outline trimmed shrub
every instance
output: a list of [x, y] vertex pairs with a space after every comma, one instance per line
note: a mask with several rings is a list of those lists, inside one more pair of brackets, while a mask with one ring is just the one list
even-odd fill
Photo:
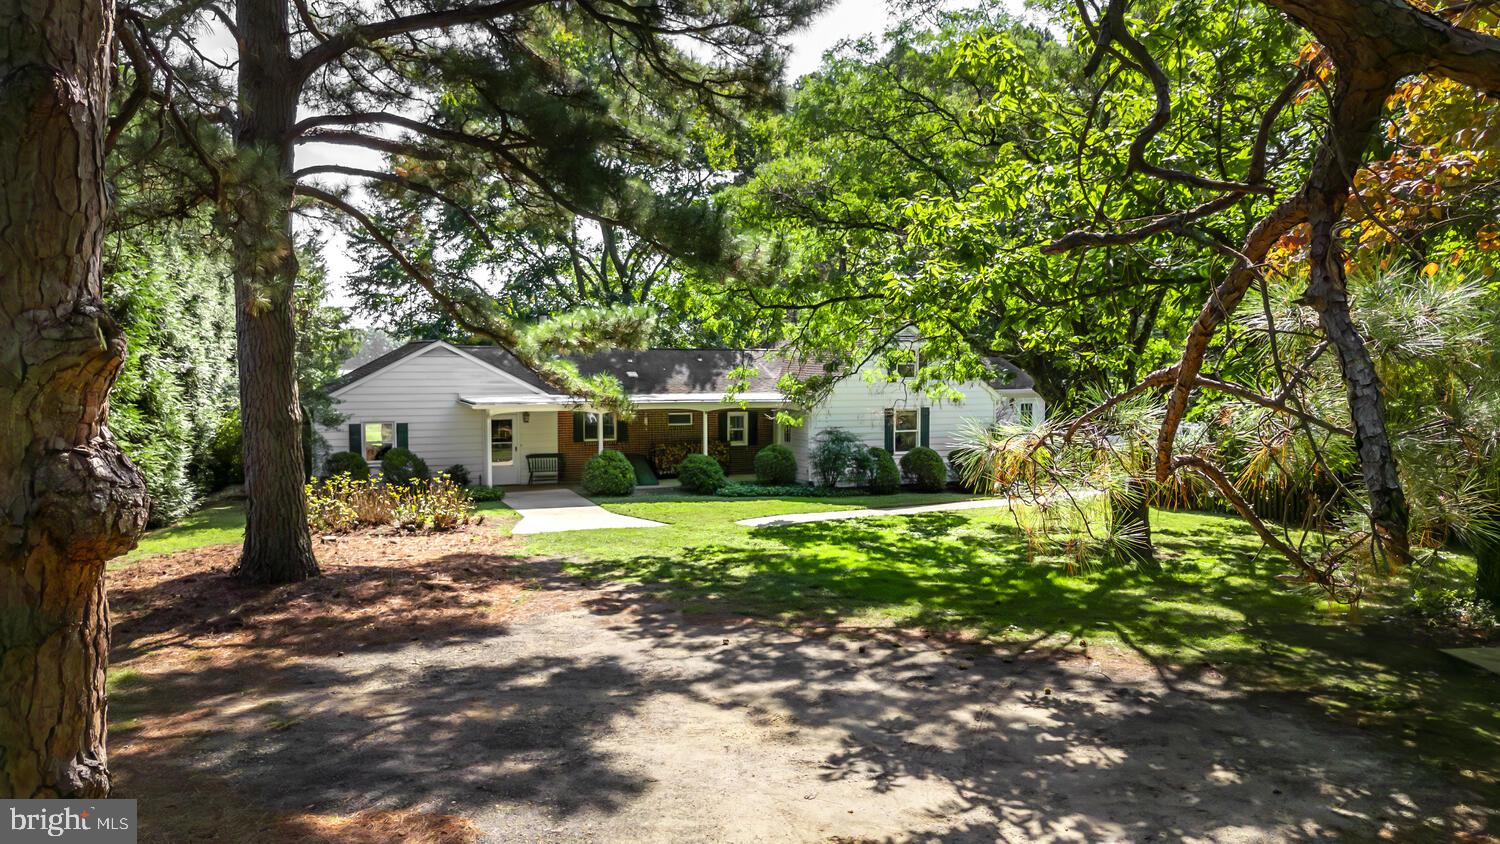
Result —
[[893, 456], [883, 448], [877, 447], [871, 447], [868, 452], [872, 465], [868, 485], [870, 492], [881, 495], [892, 494], [900, 488], [901, 476]]
[[587, 494], [599, 496], [629, 496], [635, 489], [635, 472], [628, 459], [623, 453], [608, 449], [596, 455], [587, 462], [584, 468], [582, 484]]
[[797, 471], [796, 457], [789, 447], [778, 444], [773, 444], [760, 449], [754, 457], [754, 468], [758, 483], [769, 485], [786, 485], [795, 483]]
[[468, 487], [467, 492], [471, 499], [476, 502], [493, 501], [503, 501], [505, 494], [504, 487], [496, 486], [477, 485]]
[[705, 455], [696, 454], [687, 456], [682, 462], [678, 473], [683, 488], [690, 492], [698, 494], [714, 494], [726, 481], [724, 470], [717, 460]]
[[742, 483], [733, 481], [727, 481], [713, 493], [718, 497], [735, 498], [776, 497], [800, 497], [825, 496], [845, 494], [858, 494], [853, 490], [830, 490], [801, 484], [783, 485], [769, 485]]
[[818, 433], [811, 460], [813, 471], [822, 487], [835, 487], [846, 480], [857, 486], [864, 485], [873, 467], [868, 449], [858, 437], [843, 429], [831, 428]]
[[386, 450], [381, 458], [381, 471], [384, 482], [388, 484], [403, 485], [415, 480], [426, 480], [431, 476], [426, 462], [407, 449], [397, 447]]
[[323, 477], [328, 478], [340, 475], [347, 475], [355, 480], [367, 480], [371, 477], [368, 464], [360, 455], [346, 451], [332, 453], [325, 459]]
[[944, 490], [947, 483], [947, 467], [941, 456], [931, 448], [919, 447], [904, 454], [901, 461], [901, 472], [917, 490], [933, 492]]
[[[655, 472], [660, 476], [669, 477], [678, 475], [682, 461], [691, 454], [700, 453], [701, 445], [697, 440], [674, 440], [655, 444], [650, 453], [649, 459]], [[727, 466], [729, 450], [728, 444], [718, 440], [712, 440], [709, 444], [709, 454], [723, 466]]]
[[471, 482], [470, 474], [465, 464], [455, 464], [443, 470], [441, 474], [446, 476], [456, 485], [460, 487], [466, 487], [470, 486]]

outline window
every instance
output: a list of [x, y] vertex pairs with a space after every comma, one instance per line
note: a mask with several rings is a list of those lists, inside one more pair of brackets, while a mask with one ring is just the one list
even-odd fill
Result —
[[792, 442], [792, 429], [785, 427], [782, 430], [782, 442], [788, 444]]
[[490, 438], [491, 460], [492, 464], [511, 465], [514, 461], [514, 417], [500, 417], [490, 419]]
[[919, 412], [914, 409], [894, 409], [892, 413], [893, 433], [893, 451], [898, 454], [909, 451], [917, 447], [919, 440]]
[[[583, 429], [585, 441], [596, 441], [599, 436], [598, 422], [600, 414], [592, 413], [585, 413]], [[604, 441], [615, 441], [617, 437], [616, 420], [615, 414], [607, 412], [604, 416]]]
[[365, 422], [362, 427], [362, 434], [364, 457], [367, 462], [378, 461], [390, 448], [395, 446], [395, 424], [391, 422]]
[[673, 427], [688, 426], [693, 424], [692, 412], [668, 412], [667, 417], [668, 425]]
[[1021, 401], [1018, 405], [1018, 411], [1019, 423], [1024, 426], [1033, 426], [1035, 419], [1035, 403], [1031, 401]]
[[727, 442], [731, 445], [748, 445], [749, 439], [749, 414], [745, 412], [731, 412], [726, 415], [727, 435]]
[[919, 355], [915, 345], [901, 349], [896, 353], [899, 357], [894, 369], [895, 375], [901, 380], [911, 379], [915, 377], [919, 363]]

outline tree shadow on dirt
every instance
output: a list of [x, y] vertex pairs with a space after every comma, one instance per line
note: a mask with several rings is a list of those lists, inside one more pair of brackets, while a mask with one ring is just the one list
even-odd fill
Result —
[[[1210, 590], [1211, 603], [1240, 607], [1275, 668], [1305, 660], [1314, 675], [1393, 671], [1401, 695], [1432, 689], [1432, 671], [1358, 662], [1333, 630], [1310, 625], [1291, 645], [1274, 615], [1295, 615], [1285, 593], [1256, 597], [1257, 582], [1105, 570], [1079, 581], [994, 555], [1004, 529], [972, 526], [941, 512], [896, 535], [856, 520], [765, 531], [783, 551], [718, 544], [662, 557], [630, 553], [584, 566], [591, 579], [636, 579], [646, 585], [598, 592], [548, 566], [489, 551], [443, 554], [417, 564], [331, 567], [324, 581], [246, 597], [199, 571], [121, 592], [117, 652], [141, 672], [113, 689], [112, 717], [142, 724], [115, 758], [131, 777], [146, 777], [163, 758], [185, 782], [220, 783], [269, 812], [403, 810], [546, 819], [581, 836], [651, 839], [649, 828], [613, 836], [576, 823], [626, 816], [641, 805], [688, 813], [701, 837], [734, 837], [737, 830], [718, 828], [717, 806], [742, 790], [773, 789], [787, 770], [756, 783], [720, 781], [728, 762], [807, 767], [822, 790], [776, 805], [787, 816], [810, 812], [819, 800], [848, 801], [851, 816], [905, 794], [943, 793], [877, 834], [853, 820], [824, 830], [847, 840], [1172, 840], [1242, 834], [1294, 841], [1378, 833], [1442, 839], [1479, 829], [1475, 796], [1324, 714], [1331, 707], [1223, 683], [1213, 634], [1226, 623], [1171, 599], [1171, 590]], [[711, 736], [697, 768], [666, 782], [622, 740], [639, 734], [661, 742], [690, 741], [662, 709], [684, 722], [710, 712], [750, 725], [733, 740]], [[1045, 636], [996, 644], [856, 627], [848, 619], [884, 606], [903, 606], [906, 629], [1040, 630]], [[1092, 657], [1084, 641], [1104, 625], [1153, 662]], [[793, 616], [821, 633], [769, 625], [736, 615], [746, 609]], [[1192, 642], [1211, 643], [1183, 666], [1161, 655]], [[818, 749], [806, 759], [785, 759], [802, 746]], [[172, 607], [187, 593], [201, 603]]]
[[1170, 685], [1130, 667], [1052, 652], [1023, 652], [900, 636], [861, 637], [806, 635], [730, 618], [683, 614], [672, 606], [616, 597], [592, 605], [604, 615], [627, 614], [611, 629], [677, 665], [684, 650], [703, 662], [700, 675], [658, 692], [780, 723], [783, 718], [807, 734], [837, 734], [840, 747], [820, 760], [820, 779], [827, 783], [855, 783], [876, 796], [941, 781], [954, 792], [908, 829], [872, 840], [993, 841], [1206, 840], [1239, 834], [1253, 840], [1309, 841], [1380, 833], [1435, 838], [1484, 834], [1483, 797], [1430, 779], [1429, 772], [1379, 748], [1364, 735], [1331, 723], [1280, 695], [1248, 691], [1183, 675]]

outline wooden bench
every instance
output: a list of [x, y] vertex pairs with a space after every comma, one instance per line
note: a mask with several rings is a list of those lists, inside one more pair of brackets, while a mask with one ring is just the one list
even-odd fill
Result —
[[559, 483], [563, 469], [564, 455], [560, 453], [529, 454], [526, 459], [528, 468], [528, 485], [534, 484], [539, 480], [550, 483]]

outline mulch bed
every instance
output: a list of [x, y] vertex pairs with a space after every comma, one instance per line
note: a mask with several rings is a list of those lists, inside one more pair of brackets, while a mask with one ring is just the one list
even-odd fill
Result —
[[[117, 795], [142, 800], [142, 841], [211, 840], [373, 844], [395, 840], [423, 844], [468, 844], [478, 837], [468, 820], [437, 812], [368, 810], [351, 815], [266, 810], [232, 787], [183, 763], [190, 743], [215, 728], [215, 707], [237, 697], [249, 678], [274, 683], [279, 669], [302, 657], [338, 657], [355, 649], [488, 635], [519, 619], [579, 606], [587, 592], [576, 588], [545, 588], [559, 577], [555, 567], [513, 557], [514, 541], [481, 524], [450, 532], [420, 535], [373, 532], [313, 539], [321, 576], [299, 583], [273, 587], [249, 585], [231, 576], [240, 551], [238, 544], [192, 549], [143, 560], [107, 574], [112, 614], [112, 668], [137, 672], [136, 686], [111, 713], [137, 716], [110, 738]], [[202, 701], [186, 704], [164, 690], [183, 677], [192, 677]]]

